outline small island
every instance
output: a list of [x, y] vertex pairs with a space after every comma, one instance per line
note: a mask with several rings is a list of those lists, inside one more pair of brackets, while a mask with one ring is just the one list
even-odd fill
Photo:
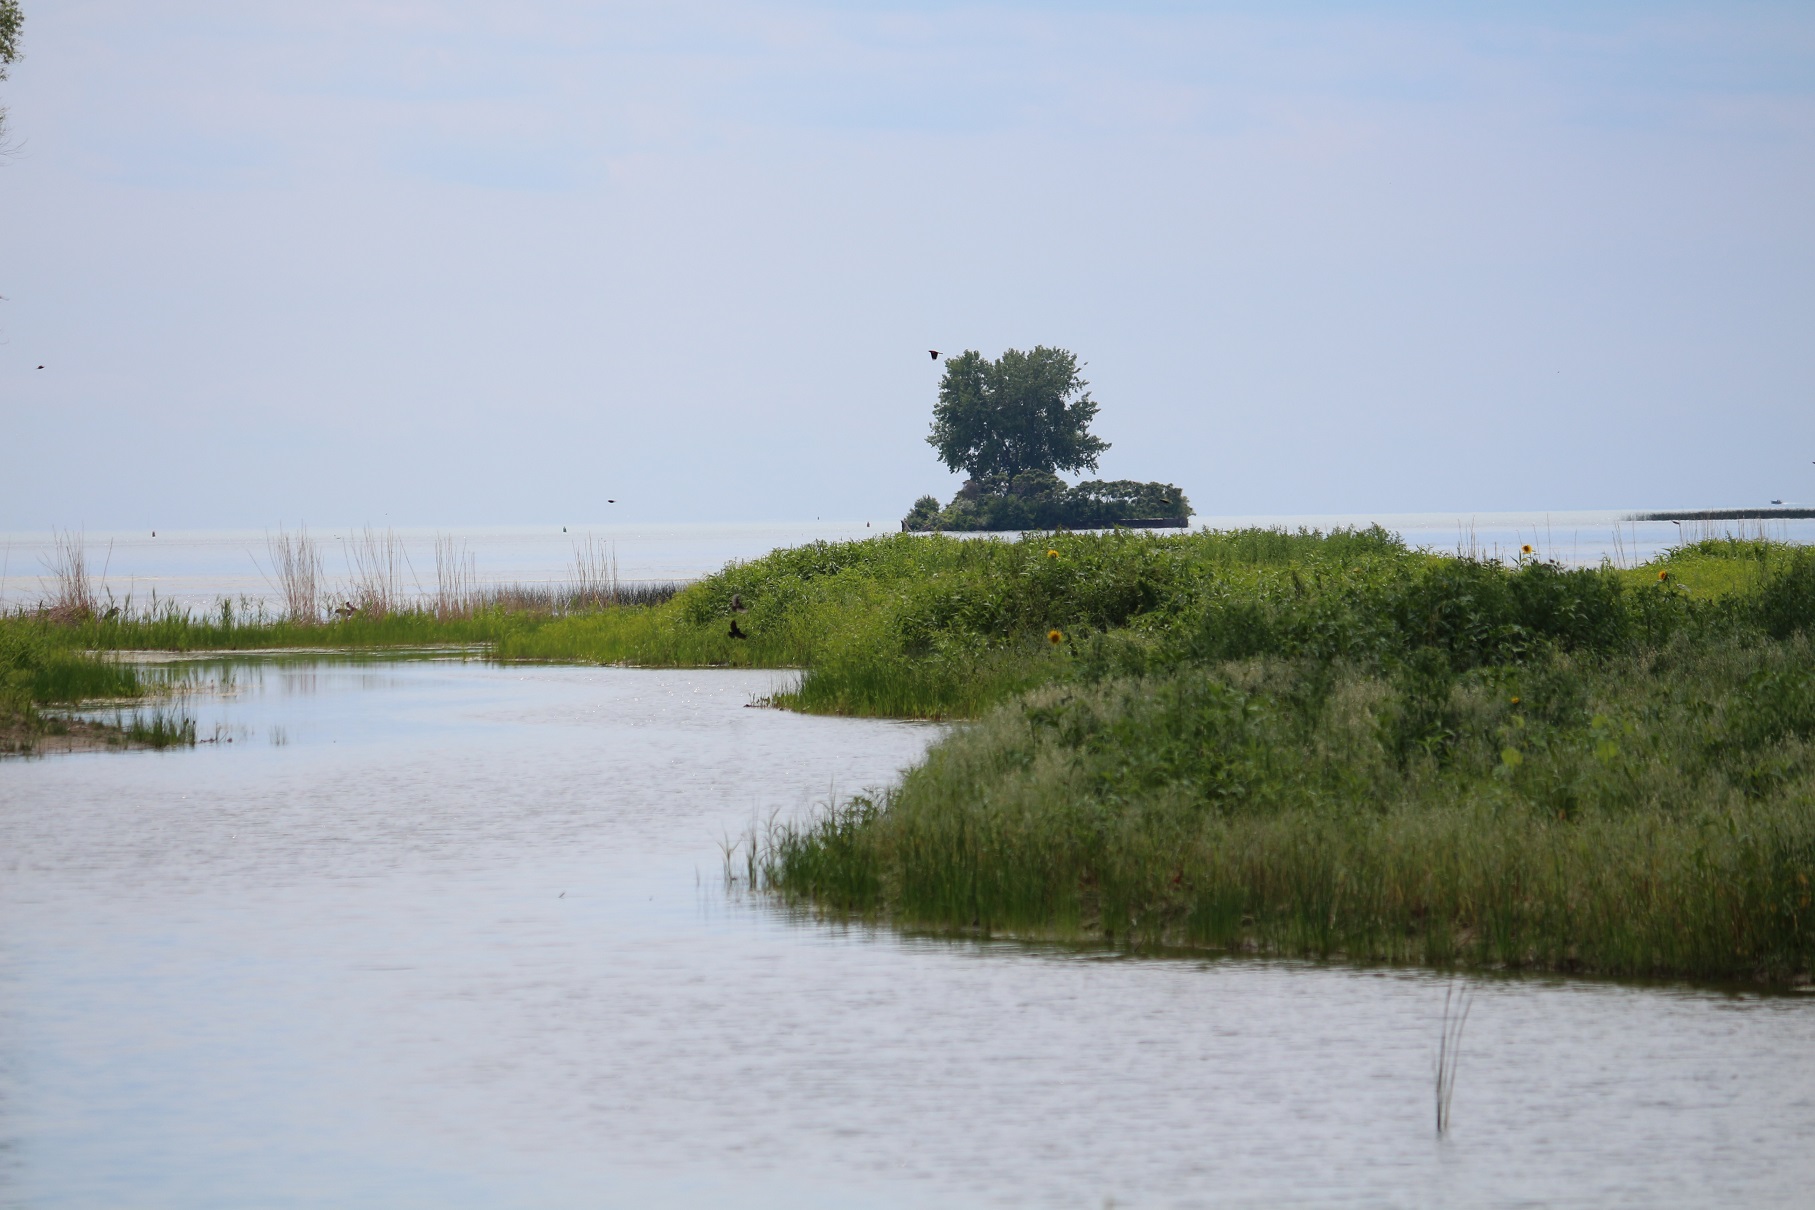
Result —
[[1155, 482], [1089, 480], [1068, 486], [1056, 472], [1094, 470], [1109, 444], [1088, 432], [1099, 406], [1090, 396], [1072, 352], [1039, 345], [1031, 351], [1009, 349], [992, 362], [973, 349], [947, 359], [929, 440], [946, 466], [969, 477], [948, 506], [929, 494], [918, 499], [902, 522], [903, 531], [1015, 531], [1127, 527], [1186, 528], [1193, 510], [1178, 486]]

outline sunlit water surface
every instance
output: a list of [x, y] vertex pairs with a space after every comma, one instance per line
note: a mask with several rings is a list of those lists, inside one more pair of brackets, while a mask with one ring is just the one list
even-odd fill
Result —
[[937, 735], [918, 725], [794, 716], [746, 705], [772, 688], [772, 673], [499, 668], [475, 661], [272, 660], [173, 667], [224, 681], [188, 699], [206, 743], [192, 750], [0, 762], [0, 1204], [36, 1207], [1164, 1206], [1808, 1205], [1815, 1168], [1815, 998], [1534, 979], [1475, 979], [1450, 1137], [1433, 1137], [1431, 1071], [1446, 981], [1428, 973], [1233, 959], [1153, 958], [902, 936], [812, 922], [726, 890], [721, 844], [752, 821], [888, 780]]

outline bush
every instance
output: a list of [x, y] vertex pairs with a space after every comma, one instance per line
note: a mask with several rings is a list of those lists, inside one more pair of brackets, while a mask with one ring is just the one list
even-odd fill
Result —
[[922, 496], [903, 520], [904, 532], [941, 530], [987, 532], [1070, 529], [1101, 529], [1140, 522], [1183, 525], [1193, 513], [1185, 494], [1175, 485], [1129, 481], [1086, 481], [1070, 487], [1049, 471], [1026, 471], [1009, 478], [971, 478], [943, 511], [934, 497]]

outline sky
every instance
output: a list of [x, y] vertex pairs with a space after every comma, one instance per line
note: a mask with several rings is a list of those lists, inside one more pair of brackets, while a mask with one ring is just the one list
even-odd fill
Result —
[[24, 0], [23, 58], [0, 87], [11, 142], [0, 183], [0, 530], [872, 519], [891, 525], [918, 496], [957, 488], [925, 442], [940, 371], [926, 351], [1064, 346], [1083, 359], [1108, 450], [1098, 475], [1178, 483], [1204, 516], [1752, 505], [1815, 496], [1815, 6], [1747, 4], [561, 3]]

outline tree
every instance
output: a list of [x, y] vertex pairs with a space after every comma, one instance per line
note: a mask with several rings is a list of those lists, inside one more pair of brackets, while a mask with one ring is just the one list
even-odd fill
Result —
[[[7, 79], [7, 68], [20, 57], [18, 49], [19, 34], [23, 23], [23, 15], [17, 0], [0, 0], [0, 80]], [[5, 110], [0, 107], [0, 141], [4, 138]]]
[[18, 37], [24, 19], [17, 0], [0, 0], [0, 81], [6, 78], [6, 67], [18, 58]]
[[1085, 389], [1089, 385], [1078, 374], [1076, 357], [1066, 350], [1040, 346], [1027, 353], [1010, 348], [992, 363], [972, 349], [947, 360], [929, 441], [949, 469], [968, 473], [975, 481], [1008, 483], [1025, 472], [1093, 470], [1109, 444], [1087, 433], [1098, 407]]

